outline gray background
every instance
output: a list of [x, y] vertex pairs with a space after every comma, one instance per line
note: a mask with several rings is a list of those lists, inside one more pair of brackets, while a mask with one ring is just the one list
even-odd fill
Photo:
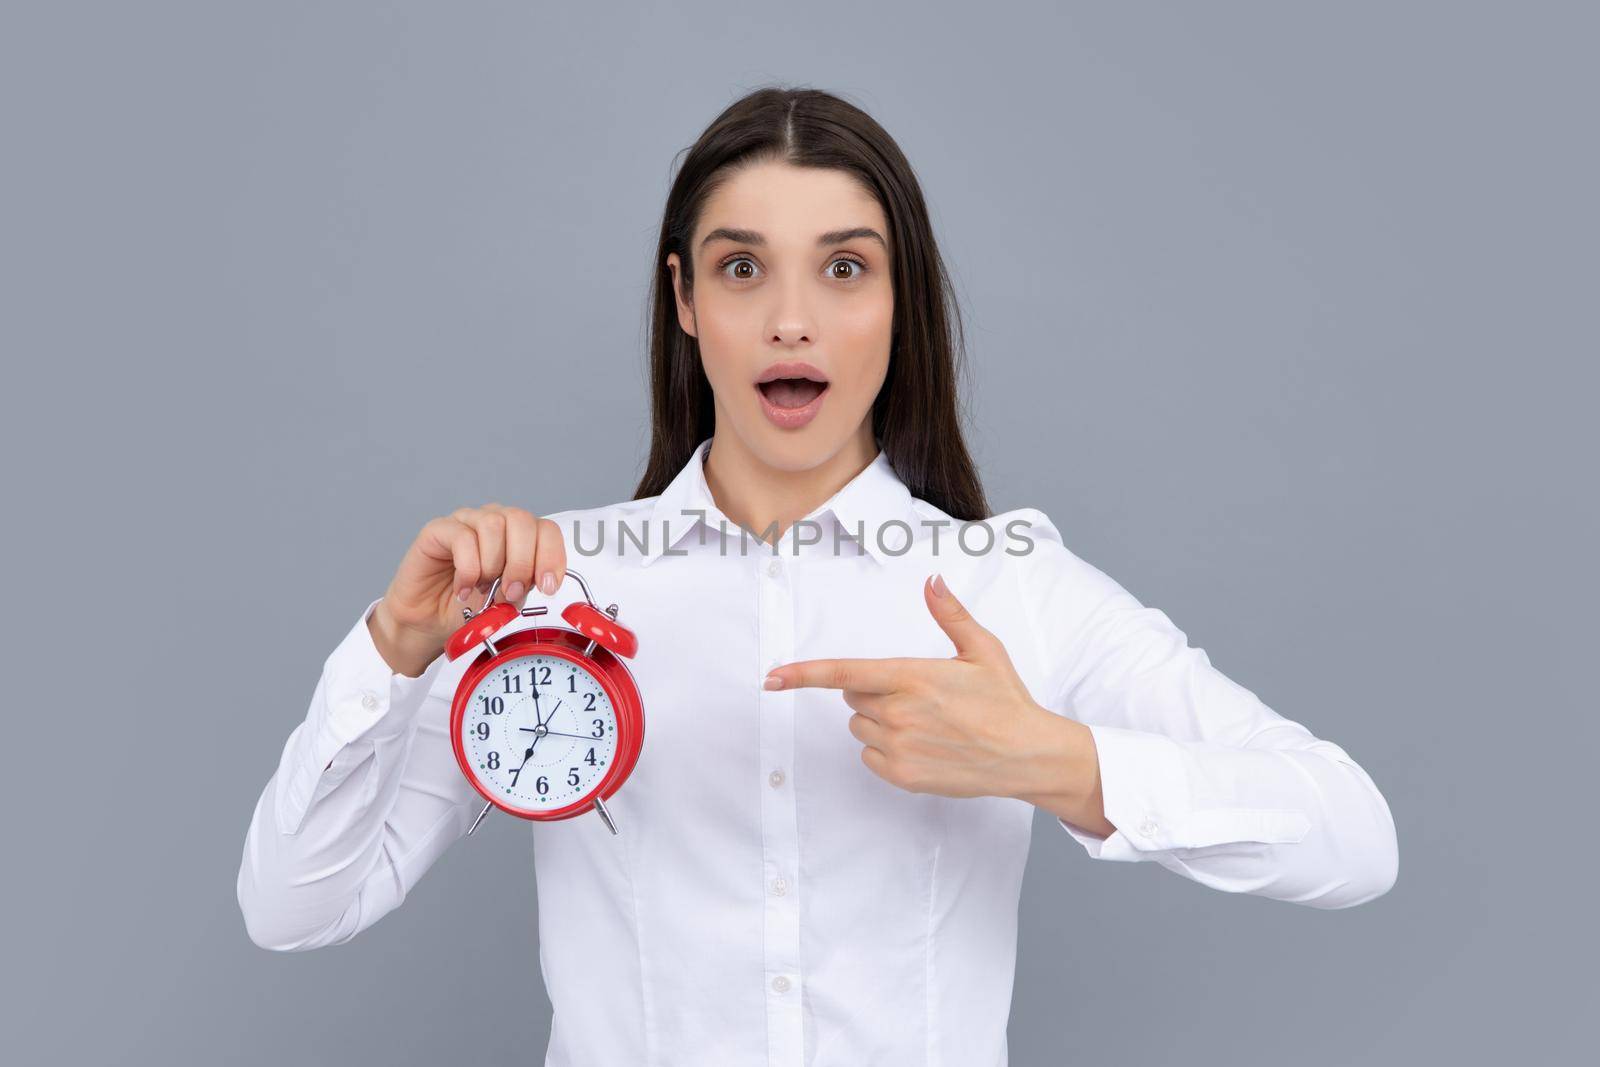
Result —
[[[1371, 4], [723, 6], [58, 3], [7, 7], [0, 30], [7, 541], [17, 580], [8, 617], [4, 1008], [9, 1062], [429, 1063], [542, 1061], [550, 1009], [538, 976], [532, 858], [524, 826], [497, 818], [432, 870], [404, 906], [347, 946], [281, 957], [248, 942], [233, 893], [249, 812], [329, 653], [431, 515], [494, 498], [546, 511], [626, 498], [644, 459], [643, 313], [651, 247], [675, 155], [737, 94], [776, 79], [848, 93], [896, 136], [921, 175], [970, 325], [975, 446], [996, 508], [1042, 507], [1079, 553], [1172, 617], [1224, 672], [1360, 759], [1391, 801], [1402, 847], [1398, 886], [1374, 904], [1335, 913], [1207, 890], [1151, 865], [1096, 864], [1041, 813], [1030, 858], [1010, 1037], [1013, 1064], [1284, 1064], [1572, 1062], [1597, 996], [1592, 915], [1594, 562], [1595, 18], [1576, 5]], [[611, 428], [583, 453], [565, 443]]]

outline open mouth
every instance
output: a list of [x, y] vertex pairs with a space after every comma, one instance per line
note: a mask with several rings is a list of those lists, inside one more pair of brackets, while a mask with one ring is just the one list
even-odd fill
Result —
[[770, 364], [758, 379], [756, 385], [765, 399], [772, 407], [785, 411], [801, 409], [814, 402], [829, 386], [828, 376], [811, 364], [798, 360], [786, 360]]
[[780, 408], [789, 409], [801, 408], [813, 401], [827, 389], [828, 383], [802, 377], [782, 377], [759, 383], [758, 388], [771, 403]]

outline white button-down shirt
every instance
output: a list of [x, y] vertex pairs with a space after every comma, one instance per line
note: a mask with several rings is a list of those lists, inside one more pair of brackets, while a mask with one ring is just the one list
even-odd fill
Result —
[[[1118, 828], [1105, 840], [1055, 819], [1094, 859], [1149, 862], [1216, 889], [1338, 909], [1382, 895], [1397, 877], [1397, 845], [1389, 808], [1371, 779], [1343, 749], [1278, 714], [1218, 671], [1172, 622], [1066, 548], [1046, 514], [1026, 507], [966, 526], [910, 493], [882, 455], [773, 546], [742, 530], [715, 507], [704, 476], [705, 441], [660, 496], [549, 515], [566, 531], [568, 562], [640, 638], [631, 668], [644, 700], [646, 739], [633, 774], [608, 802], [618, 835], [593, 812], [565, 821], [532, 823], [542, 973], [554, 1011], [545, 1067], [1006, 1065], [1019, 896], [1035, 808], [1013, 797], [953, 798], [898, 789], [865, 766], [839, 690], [761, 688], [770, 667], [806, 657], [951, 656], [954, 649], [924, 606], [922, 580], [935, 570], [1004, 646], [1037, 702], [1089, 725], [1099, 752], [1106, 818]], [[252, 817], [236, 888], [250, 936], [262, 946], [292, 951], [343, 942], [382, 918], [467, 829], [484, 803], [457, 767], [447, 729], [452, 695], [471, 658], [436, 659], [418, 679], [394, 674], [375, 649], [366, 622], [372, 602], [332, 653]], [[552, 597], [532, 593], [552, 614], [511, 625], [549, 625], [580, 592], [569, 581]]]

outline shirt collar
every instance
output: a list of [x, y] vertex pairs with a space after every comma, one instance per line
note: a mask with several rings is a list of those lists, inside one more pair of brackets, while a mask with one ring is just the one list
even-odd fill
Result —
[[[830, 497], [804, 517], [822, 526], [821, 539], [805, 548], [830, 552], [837, 535], [841, 554], [861, 553], [881, 563], [902, 554], [918, 532], [918, 514], [913, 505], [914, 498], [880, 449], [872, 462]], [[704, 474], [704, 462], [712, 441], [709, 437], [696, 445], [689, 459], [650, 506], [640, 565], [648, 565], [703, 525], [699, 540], [706, 540], [724, 530], [731, 539], [740, 538], [740, 526], [719, 510], [712, 497]], [[794, 550], [794, 531], [786, 529], [777, 546], [764, 545], [757, 537], [746, 533], [748, 552]], [[836, 535], [827, 522], [830, 516], [842, 531]]]

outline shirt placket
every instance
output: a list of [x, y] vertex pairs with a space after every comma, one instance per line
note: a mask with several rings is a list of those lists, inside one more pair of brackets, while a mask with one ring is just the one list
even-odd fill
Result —
[[[798, 864], [798, 835], [793, 772], [795, 691], [766, 691], [757, 680], [760, 727], [763, 865], [765, 918], [764, 948], [769, 1064], [798, 1067], [802, 1062], [802, 1031], [797, 878]], [[762, 680], [769, 670], [794, 659], [793, 558], [757, 555], [758, 614]]]

